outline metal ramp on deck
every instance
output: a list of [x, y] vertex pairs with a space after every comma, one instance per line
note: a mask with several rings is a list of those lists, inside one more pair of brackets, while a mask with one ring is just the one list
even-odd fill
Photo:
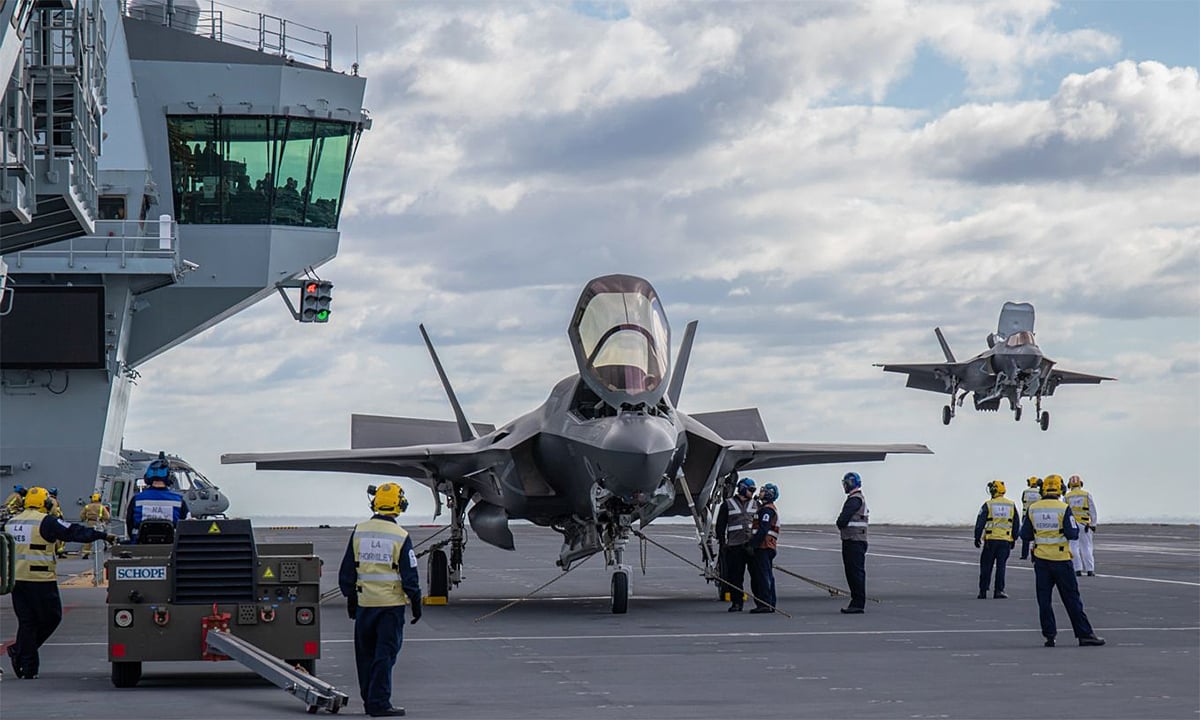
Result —
[[234, 659], [260, 676], [304, 702], [308, 713], [315, 713], [322, 709], [335, 714], [348, 704], [350, 698], [335, 687], [301, 669], [290, 665], [252, 644], [225, 631], [210, 628], [206, 635], [205, 641], [210, 651], [215, 651]]

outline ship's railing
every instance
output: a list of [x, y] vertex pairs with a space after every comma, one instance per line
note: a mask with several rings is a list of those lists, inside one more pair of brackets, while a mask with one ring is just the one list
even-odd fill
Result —
[[48, 260], [66, 260], [66, 268], [75, 268], [77, 263], [87, 263], [101, 258], [115, 263], [121, 268], [127, 268], [131, 261], [145, 259], [170, 259], [178, 268], [180, 264], [178, 252], [178, 224], [169, 216], [163, 216], [158, 220], [97, 220], [95, 235], [82, 236], [32, 250], [26, 250], [6, 256], [14, 269], [22, 269], [28, 262], [41, 264]]
[[332, 70], [332, 38], [330, 32], [266, 13], [259, 13], [214, 0], [199, 0], [199, 8], [178, 4], [172, 0], [121, 0], [121, 13], [139, 19], [159, 22], [165, 26], [224, 42], [254, 49], [260, 52], [323, 66], [327, 70]]

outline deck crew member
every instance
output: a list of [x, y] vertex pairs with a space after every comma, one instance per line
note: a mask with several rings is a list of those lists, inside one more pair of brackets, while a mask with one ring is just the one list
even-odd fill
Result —
[[6, 499], [2, 507], [0, 507], [0, 512], [6, 513], [7, 518], [20, 513], [24, 507], [24, 498], [27, 492], [25, 487], [20, 484], [13, 485], [13, 491]]
[[56, 558], [53, 545], [56, 541], [89, 542], [102, 539], [110, 543], [115, 542], [116, 537], [82, 525], [69, 523], [50, 514], [52, 505], [49, 493], [44, 487], [30, 487], [24, 499], [24, 510], [9, 521], [5, 530], [13, 537], [15, 548], [15, 581], [12, 593], [12, 606], [18, 620], [16, 641], [6, 649], [17, 678], [32, 679], [37, 677], [40, 665], [38, 650], [54, 632], [62, 618], [62, 605], [57, 583]]
[[[1034, 476], [1027, 478], [1027, 487], [1022, 493], [1021, 499], [1022, 505], [1022, 517], [1027, 517], [1028, 508], [1035, 502], [1041, 499], [1041, 478]], [[1022, 546], [1020, 559], [1027, 559], [1029, 554], [1030, 541], [1022, 539]]]
[[865, 559], [868, 546], [867, 535], [869, 520], [869, 510], [861, 489], [861, 476], [855, 472], [849, 472], [844, 475], [842, 482], [843, 489], [847, 496], [840, 514], [836, 522], [842, 542], [842, 555], [844, 570], [851, 595], [850, 605], [840, 610], [845, 614], [861, 614], [865, 612], [866, 586]]
[[[51, 508], [48, 515], [61, 520], [65, 517], [58, 499], [58, 491], [57, 487], [51, 487], [47, 489], [49, 494], [51, 503]], [[56, 557], [63, 558], [67, 557], [65, 542], [61, 541], [56, 542], [54, 550]]]
[[1072, 475], [1068, 482], [1069, 491], [1064, 495], [1064, 500], [1071, 507], [1072, 513], [1081, 527], [1078, 539], [1071, 542], [1072, 561], [1076, 576], [1081, 576], [1085, 571], [1088, 576], [1095, 576], [1093, 538], [1098, 518], [1094, 499], [1090, 493], [1083, 489], [1083, 482], [1079, 475]]
[[753, 547], [750, 543], [753, 524], [758, 507], [754, 494], [756, 488], [755, 481], [750, 478], [742, 478], [737, 482], [735, 494], [722, 503], [716, 519], [716, 534], [721, 543], [721, 548], [725, 581], [730, 584], [723, 587], [732, 598], [728, 612], [739, 612], [743, 610], [745, 573], [753, 557]]
[[756, 604], [751, 613], [773, 613], [777, 602], [773, 566], [773, 562], [776, 555], [779, 532], [778, 513], [774, 504], [780, 495], [777, 486], [767, 482], [758, 493], [758, 508], [754, 515], [750, 544], [753, 549], [753, 561], [751, 567], [751, 585]]
[[169, 463], [165, 458], [164, 454], [160, 452], [159, 458], [149, 464], [143, 474], [147, 487], [132, 497], [126, 510], [126, 527], [128, 536], [138, 542], [141, 523], [146, 520], [168, 521], [176, 527], [180, 519], [188, 518], [189, 511], [186, 502], [181, 495], [169, 489], [171, 482], [171, 473]]
[[995, 581], [993, 598], [1008, 598], [1005, 592], [1006, 564], [1011, 550], [1019, 533], [1020, 521], [1015, 503], [1005, 497], [1006, 487], [1002, 481], [996, 480], [987, 484], [990, 499], [983, 504], [977, 517], [974, 533], [975, 548], [981, 548], [978, 599], [986, 599], [994, 565]]
[[[111, 514], [109, 508], [101, 502], [101, 493], [93, 493], [88, 504], [83, 507], [80, 514], [80, 519], [83, 524], [98, 530], [107, 532], [107, 525], [111, 518]], [[85, 560], [89, 557], [92, 545], [83, 545], [81, 557]]]
[[396, 516], [407, 509], [408, 503], [399, 484], [390, 482], [368, 488], [373, 516], [355, 526], [340, 567], [338, 579], [340, 591], [346, 596], [349, 615], [355, 620], [354, 640], [357, 674], [361, 695], [367, 714], [373, 717], [404, 716], [405, 709], [391, 705], [392, 670], [402, 645], [406, 605], [412, 605], [412, 623], [416, 623], [422, 615], [421, 595], [416, 557], [409, 534], [396, 522]]
[[1105, 641], [1095, 635], [1083, 607], [1076, 578], [1072, 571], [1069, 541], [1078, 537], [1079, 529], [1069, 506], [1059, 498], [1063, 491], [1061, 475], [1048, 475], [1043, 481], [1042, 498], [1030, 507], [1027, 520], [1021, 531], [1022, 536], [1033, 541], [1032, 551], [1041, 628], [1047, 648], [1055, 646], [1056, 622], [1052, 604], [1052, 593], [1055, 586], [1066, 609], [1080, 646], [1104, 646]]

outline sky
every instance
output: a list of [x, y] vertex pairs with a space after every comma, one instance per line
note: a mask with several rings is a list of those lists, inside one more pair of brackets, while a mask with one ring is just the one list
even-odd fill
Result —
[[[348, 448], [351, 413], [453, 418], [416, 326], [425, 322], [469, 418], [499, 424], [536, 407], [574, 366], [565, 327], [586, 280], [609, 272], [639, 275], [657, 287], [677, 345], [688, 320], [700, 320], [680, 407], [685, 413], [758, 406], [771, 440], [796, 442], [921, 442], [933, 456], [894, 456], [885, 462], [782, 469], [753, 475], [779, 485], [784, 522], [831, 523], [842, 503], [840, 478], [849, 468], [861, 472], [874, 523], [971, 524], [992, 479], [1003, 479], [1015, 500], [1029, 475], [1082, 475], [1101, 522], [1200, 522], [1200, 2], [458, 3], [261, 0], [252, 7], [333, 32], [336, 67], [359, 61], [374, 126], [363, 135], [348, 184], [339, 255], [318, 272], [335, 283], [332, 320], [325, 325], [296, 324], [275, 295], [144, 365], [133, 395], [124, 444], [179, 453], [220, 485], [241, 517], [357, 517], [365, 514], [367, 476], [267, 472], [218, 464], [221, 453]], [[949, 427], [940, 422], [944, 396], [911, 389], [872, 363], [940, 361], [936, 325], [960, 358], [982, 351], [1004, 301], [1034, 303], [1038, 344], [1061, 368], [1119, 378], [1117, 382], [1060, 388], [1047, 402], [1052, 428], [966, 407]], [[431, 522], [433, 504], [428, 489], [408, 480], [408, 523]]]

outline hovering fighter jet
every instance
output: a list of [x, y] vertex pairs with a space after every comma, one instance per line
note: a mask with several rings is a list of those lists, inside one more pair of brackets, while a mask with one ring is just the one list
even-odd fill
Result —
[[890, 453], [931, 453], [926, 446], [769, 443], [757, 409], [688, 415], [676, 410], [697, 323], [687, 326], [676, 372], [670, 373], [670, 329], [657, 293], [645, 279], [611, 274], [588, 282], [579, 299], [567, 330], [579, 372], [558, 382], [542, 406], [498, 428], [468, 422], [424, 327], [419, 327], [454, 413], [455, 422], [359, 415], [351, 416], [351, 450], [223, 454], [222, 463], [255, 463], [257, 469], [350, 472], [413, 478], [432, 488], [439, 513], [443, 496], [450, 513], [451, 537], [429, 555], [430, 596], [444, 596], [461, 581], [465, 515], [478, 538], [503, 549], [515, 549], [509, 519], [523, 519], [552, 528], [564, 537], [557, 564], [564, 570], [602, 550], [611, 574], [611, 608], [614, 613], [627, 612], [630, 572], [624, 552], [636, 521], [643, 526], [663, 515], [691, 515], [696, 524], [709, 580], [715, 577], [715, 558], [709, 542], [718, 505], [732, 493], [737, 471], [810, 464], [879, 461]]
[[1049, 429], [1050, 413], [1041, 409], [1042, 398], [1052, 395], [1060, 384], [1096, 384], [1112, 378], [1068, 371], [1055, 368], [1055, 361], [1045, 357], [1034, 341], [1035, 311], [1030, 303], [1005, 302], [1001, 311], [997, 331], [986, 338], [989, 349], [964, 362], [957, 362], [939, 327], [934, 330], [946, 359], [945, 363], [907, 364], [875, 364], [885, 371], [908, 374], [907, 386], [951, 395], [951, 402], [943, 408], [942, 424], [949, 425], [954, 416], [956, 407], [961, 407], [968, 393], [973, 393], [975, 410], [994, 412], [998, 410], [1002, 399], [1007, 399], [1017, 421], [1022, 417], [1021, 397], [1034, 398], [1038, 423], [1043, 431]]

